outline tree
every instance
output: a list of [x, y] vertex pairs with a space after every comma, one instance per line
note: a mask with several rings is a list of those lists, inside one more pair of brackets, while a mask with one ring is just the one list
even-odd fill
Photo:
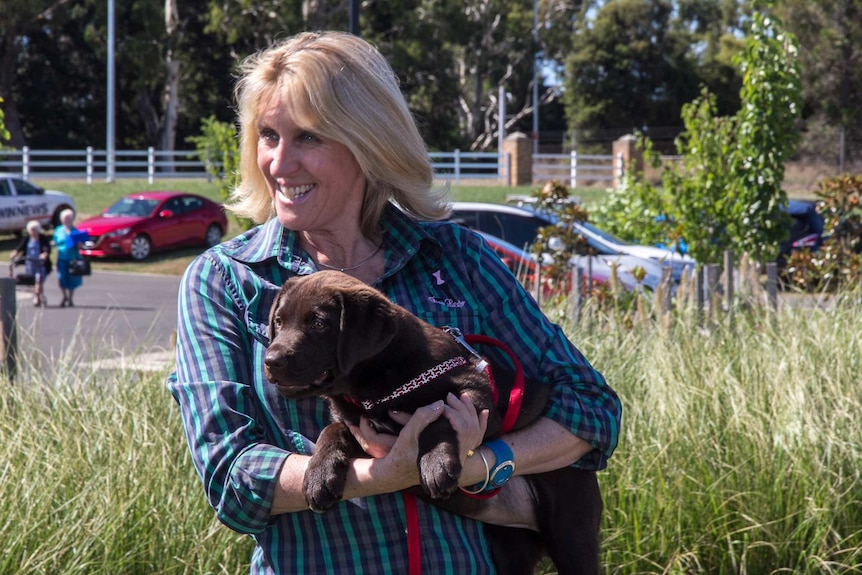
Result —
[[565, 106], [570, 128], [588, 136], [591, 131], [617, 129], [616, 136], [638, 129], [678, 125], [682, 105], [697, 97], [700, 84], [705, 84], [717, 95], [722, 113], [732, 113], [738, 106], [738, 77], [729, 60], [737, 42], [732, 38], [736, 23], [735, 3], [725, 6], [717, 0], [686, 1], [674, 3], [669, 0], [611, 0], [596, 11], [581, 13], [580, 33], [573, 36], [571, 53], [566, 60], [566, 81]]
[[[794, 150], [799, 135], [795, 125], [801, 111], [801, 90], [796, 39], [784, 30], [779, 20], [762, 12], [754, 12], [742, 50], [736, 60], [743, 78], [740, 110], [734, 116], [719, 116], [714, 96], [705, 90], [700, 97], [683, 107], [685, 130], [676, 141], [677, 151], [682, 157], [681, 164], [668, 166], [662, 174], [663, 190], [655, 189], [635, 174], [629, 174], [636, 201], [623, 202], [617, 197], [617, 207], [649, 207], [664, 216], [665, 231], [652, 242], [682, 235], [688, 244], [691, 255], [701, 263], [718, 263], [726, 249], [752, 254], [759, 260], [770, 259], [777, 254], [778, 244], [786, 237], [786, 214], [782, 211], [788, 200], [781, 187], [785, 164]], [[638, 221], [643, 212], [631, 210], [626, 213], [612, 214], [605, 222], [618, 233], [624, 232], [628, 223]], [[608, 209], [601, 211], [603, 216], [611, 215]]]
[[785, 0], [776, 6], [776, 11], [799, 40], [804, 102], [804, 116], [807, 120], [810, 133], [818, 133], [826, 137], [806, 139], [806, 152], [822, 157], [835, 158], [839, 149], [835, 127], [845, 131], [862, 129], [862, 29], [862, 3], [857, 0]]

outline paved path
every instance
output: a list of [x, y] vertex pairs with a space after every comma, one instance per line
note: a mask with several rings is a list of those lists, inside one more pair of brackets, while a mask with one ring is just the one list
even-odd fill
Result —
[[18, 343], [22, 355], [26, 354], [29, 347], [35, 346], [49, 362], [74, 361], [160, 370], [173, 363], [174, 355], [173, 346], [176, 323], [176, 307], [180, 278], [173, 276], [95, 271], [92, 275], [84, 278], [84, 285], [75, 292], [75, 307], [58, 307], [62, 298], [55, 274], [49, 275], [44, 288], [49, 302], [47, 307], [36, 308], [33, 304], [32, 287], [16, 287], [17, 316], [19, 332]]

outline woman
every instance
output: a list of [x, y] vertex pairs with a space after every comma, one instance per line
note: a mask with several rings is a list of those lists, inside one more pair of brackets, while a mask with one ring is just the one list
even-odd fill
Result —
[[75, 212], [71, 209], [64, 209], [60, 214], [61, 225], [56, 227], [53, 234], [53, 242], [57, 249], [57, 271], [59, 286], [63, 296], [60, 307], [74, 306], [73, 296], [75, 290], [82, 285], [82, 276], [70, 274], [69, 266], [72, 260], [81, 259], [80, 251], [80, 245], [72, 241], [72, 234], [79, 231], [74, 226]]
[[[616, 446], [620, 414], [619, 400], [603, 379], [540, 309], [478, 235], [449, 223], [422, 223], [446, 215], [445, 192], [432, 192], [432, 171], [426, 150], [388, 63], [374, 48], [354, 35], [304, 32], [246, 60], [236, 92], [241, 128], [241, 181], [229, 206], [236, 214], [262, 224], [202, 254], [186, 269], [180, 289], [176, 372], [168, 378], [168, 387], [179, 405], [193, 461], [218, 518], [232, 529], [256, 538], [251, 573], [350, 573], [408, 573], [407, 536], [400, 490], [418, 484], [416, 436], [423, 427], [438, 417], [447, 417], [458, 433], [464, 469], [460, 484], [470, 487], [487, 475], [481, 458], [467, 456], [479, 448], [488, 418], [465, 399], [453, 398], [417, 410], [397, 437], [374, 433], [364, 421], [354, 433], [373, 458], [352, 460], [343, 502], [325, 514], [310, 513], [301, 486], [313, 442], [329, 420], [323, 400], [284, 400], [263, 375], [269, 309], [282, 283], [291, 276], [336, 268], [371, 285], [425, 320], [500, 339], [518, 355], [527, 374], [554, 384], [552, 403], [539, 421], [503, 438], [513, 453], [518, 475], [576, 464], [592, 469], [602, 468]], [[484, 573], [492, 570], [480, 523], [444, 512], [419, 500], [423, 567], [426, 573]], [[486, 450], [490, 467], [500, 463]]]
[[27, 222], [26, 229], [27, 234], [9, 257], [14, 265], [16, 261], [23, 258], [25, 266], [25, 273], [34, 278], [34, 306], [47, 306], [47, 300], [44, 295], [44, 282], [45, 278], [51, 270], [52, 263], [50, 258], [51, 250], [51, 238], [43, 234], [41, 225], [37, 220]]

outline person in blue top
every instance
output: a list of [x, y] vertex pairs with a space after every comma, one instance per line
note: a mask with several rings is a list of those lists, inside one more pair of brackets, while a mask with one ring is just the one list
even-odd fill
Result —
[[70, 260], [81, 259], [80, 245], [72, 242], [70, 238], [73, 233], [79, 231], [74, 226], [75, 212], [71, 209], [65, 209], [60, 214], [61, 225], [55, 228], [53, 234], [53, 242], [57, 249], [57, 275], [63, 298], [60, 307], [74, 306], [73, 296], [75, 290], [82, 285], [82, 277], [69, 273]]
[[[488, 412], [477, 413], [469, 399], [453, 397], [400, 416], [405, 425], [398, 436], [376, 434], [364, 420], [352, 430], [371, 458], [351, 460], [343, 501], [324, 514], [311, 512], [302, 492], [303, 477], [318, 434], [331, 421], [323, 399], [290, 400], [280, 395], [264, 374], [270, 308], [283, 282], [291, 277], [335, 268], [363, 281], [428, 322], [498, 339], [518, 356], [525, 374], [552, 385], [553, 393], [542, 417], [524, 429], [502, 436], [514, 455], [515, 475], [498, 495], [500, 515], [480, 519], [507, 525], [529, 524], [513, 495], [524, 491], [523, 475], [574, 465], [591, 470], [604, 468], [618, 442], [622, 406], [615, 392], [543, 311], [478, 234], [441, 219], [448, 213], [446, 188], [435, 188], [428, 153], [389, 64], [373, 46], [350, 33], [298, 33], [245, 60], [236, 90], [240, 127], [241, 181], [227, 207], [260, 225], [199, 255], [186, 269], [179, 288], [176, 369], [166, 384], [178, 404], [190, 455], [208, 500], [220, 522], [255, 539], [250, 573], [411, 573], [405, 505], [399, 491], [418, 484], [417, 434], [436, 417], [447, 417], [458, 434], [463, 469], [461, 486], [480, 483], [489, 471], [472, 452], [482, 449], [490, 468], [500, 463], [482, 443]], [[494, 569], [480, 521], [451, 514], [424, 501], [416, 501], [423, 573], [494, 573]]]
[[52, 268], [51, 255], [51, 238], [43, 234], [41, 224], [35, 220], [27, 222], [26, 229], [27, 235], [23, 238], [10, 257], [14, 265], [22, 259], [25, 265], [25, 273], [33, 277], [34, 284], [34, 306], [47, 306], [47, 300], [44, 295], [44, 280]]

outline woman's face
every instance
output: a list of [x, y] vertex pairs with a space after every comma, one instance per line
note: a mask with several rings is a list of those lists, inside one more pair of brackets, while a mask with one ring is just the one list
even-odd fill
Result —
[[280, 222], [287, 228], [295, 231], [318, 232], [344, 232], [353, 233], [359, 229], [359, 218], [365, 186], [365, 179], [354, 156], [343, 144], [321, 138], [313, 133], [300, 129], [294, 122], [283, 103], [281, 94], [276, 93], [262, 109], [258, 119], [259, 140], [257, 158], [258, 166], [265, 178]]

